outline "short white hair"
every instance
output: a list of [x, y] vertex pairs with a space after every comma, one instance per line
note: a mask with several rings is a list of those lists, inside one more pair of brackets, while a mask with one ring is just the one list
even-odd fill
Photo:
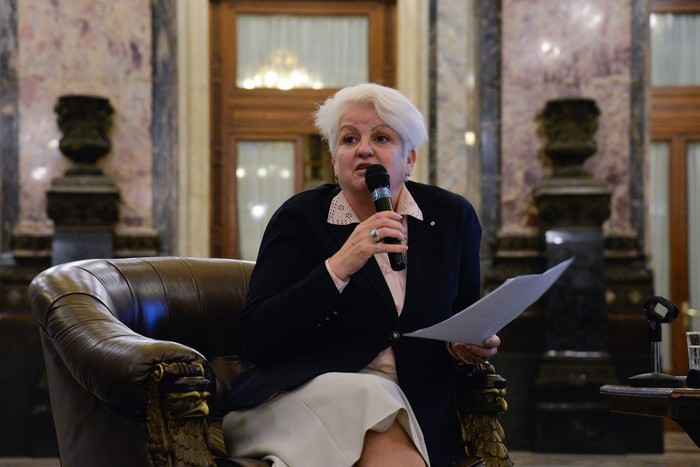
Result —
[[359, 104], [365, 104], [372, 105], [380, 118], [400, 136], [407, 155], [410, 150], [419, 149], [428, 139], [427, 130], [423, 116], [413, 104], [413, 103], [397, 90], [392, 88], [371, 83], [365, 83], [341, 89], [319, 106], [315, 114], [315, 125], [321, 135], [328, 143], [331, 154], [335, 157], [340, 120], [350, 105]]

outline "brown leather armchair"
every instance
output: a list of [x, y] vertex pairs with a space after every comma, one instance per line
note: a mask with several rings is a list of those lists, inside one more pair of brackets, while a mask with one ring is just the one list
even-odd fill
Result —
[[[239, 316], [254, 263], [236, 260], [166, 257], [109, 260], [85, 260], [56, 266], [41, 273], [32, 282], [29, 289], [31, 306], [39, 321], [52, 407], [62, 464], [67, 466], [88, 465], [142, 466], [151, 465], [269, 465], [261, 461], [226, 458], [220, 427], [221, 414], [218, 410], [228, 390], [247, 363], [238, 357]], [[496, 415], [506, 409], [504, 381], [487, 365], [466, 368], [459, 389], [458, 405], [467, 454], [485, 459], [488, 465], [511, 465]]]

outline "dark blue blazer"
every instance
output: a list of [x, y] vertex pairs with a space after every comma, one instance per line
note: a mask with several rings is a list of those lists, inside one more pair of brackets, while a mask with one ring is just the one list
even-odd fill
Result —
[[253, 407], [276, 393], [293, 389], [324, 372], [354, 372], [366, 367], [386, 346], [392, 346], [395, 354], [399, 384], [407, 396], [422, 428], [433, 465], [443, 465], [463, 454], [458, 446], [459, 430], [453, 405], [452, 362], [444, 342], [406, 337], [401, 334], [440, 322], [476, 301], [480, 295], [480, 253], [481, 227], [473, 207], [465, 198], [437, 187], [407, 181], [406, 186], [422, 211], [425, 220], [408, 219], [407, 283], [404, 308], [399, 318], [388, 287], [376, 262], [370, 259], [362, 269], [353, 275], [344, 291], [339, 294], [323, 262], [338, 250], [357, 225], [332, 225], [327, 223], [330, 202], [339, 191], [338, 185], [323, 185], [294, 196], [284, 203], [272, 217], [264, 234], [242, 316], [242, 354], [256, 365], [240, 377], [228, 400], [228, 410]]

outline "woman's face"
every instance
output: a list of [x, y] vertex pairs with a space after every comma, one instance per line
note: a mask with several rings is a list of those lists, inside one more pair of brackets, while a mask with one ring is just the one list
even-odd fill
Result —
[[365, 183], [365, 172], [368, 167], [374, 164], [381, 164], [386, 168], [390, 176], [390, 186], [392, 197], [395, 200], [399, 193], [405, 179], [410, 173], [413, 167], [416, 155], [414, 150], [405, 155], [402, 141], [399, 135], [380, 118], [374, 108], [370, 105], [355, 104], [348, 107], [340, 119], [336, 152], [333, 160], [334, 170], [341, 188], [350, 196], [368, 197], [369, 192]]

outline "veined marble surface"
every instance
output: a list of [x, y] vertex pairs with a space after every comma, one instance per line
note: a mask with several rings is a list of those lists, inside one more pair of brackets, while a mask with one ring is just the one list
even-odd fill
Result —
[[468, 151], [473, 148], [465, 144], [465, 132], [469, 129], [468, 114], [470, 107], [468, 101], [469, 91], [474, 89], [474, 70], [468, 59], [475, 45], [469, 42], [470, 34], [471, 1], [442, 0], [437, 3], [435, 35], [434, 39], [437, 70], [435, 74], [435, 122], [433, 147], [435, 152], [435, 182], [440, 186], [468, 197], [475, 203], [473, 194], [478, 192], [478, 177], [475, 184], [470, 185], [469, 174], [470, 162], [475, 162], [475, 156]]
[[108, 98], [115, 111], [110, 134], [113, 149], [97, 163], [117, 185], [121, 195], [121, 224], [135, 227], [152, 225], [152, 145], [150, 131], [152, 117], [151, 0], [112, 1], [108, 0], [73, 0], [69, 2], [56, 2], [41, 0], [22, 0], [17, 3], [17, 14], [19, 45], [17, 72], [19, 84], [19, 123], [20, 229], [42, 229], [50, 224], [46, 214], [46, 193], [52, 179], [62, 175], [72, 162], [60, 153], [58, 144], [61, 134], [57, 126], [54, 108], [59, 96], [66, 94], [91, 94]]
[[503, 0], [502, 77], [501, 231], [508, 234], [528, 233], [538, 224], [532, 191], [548, 173], [541, 149], [544, 142], [539, 139], [537, 117], [548, 100], [566, 97], [585, 97], [594, 99], [601, 111], [596, 138], [598, 150], [584, 165], [595, 177], [606, 181], [612, 194], [611, 215], [605, 226], [607, 231], [622, 233], [630, 231], [629, 170], [630, 133], [631, 33], [631, 0], [610, 1], [606, 0]]

